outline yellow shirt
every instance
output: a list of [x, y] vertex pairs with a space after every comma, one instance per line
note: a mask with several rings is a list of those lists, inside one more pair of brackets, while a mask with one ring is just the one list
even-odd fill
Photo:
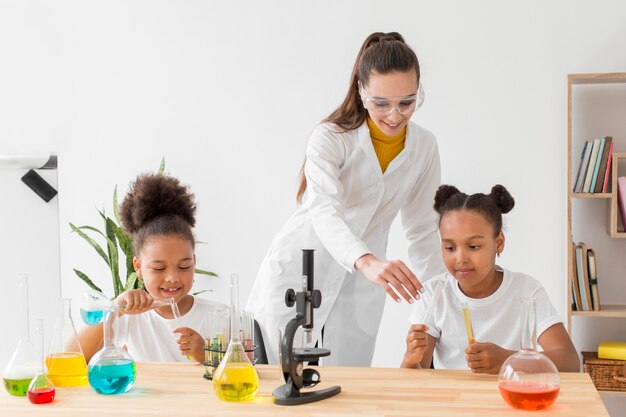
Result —
[[400, 134], [393, 136], [389, 136], [380, 130], [372, 120], [368, 116], [367, 121], [373, 146], [380, 164], [383, 174], [392, 160], [404, 149], [406, 134], [406, 125]]

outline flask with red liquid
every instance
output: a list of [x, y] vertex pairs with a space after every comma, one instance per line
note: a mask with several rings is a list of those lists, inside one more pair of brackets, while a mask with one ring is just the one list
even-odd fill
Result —
[[521, 335], [521, 350], [507, 359], [501, 367], [498, 380], [500, 393], [506, 402], [513, 407], [522, 410], [539, 410], [548, 407], [555, 402], [558, 396], [560, 387], [560, 380], [557, 368], [547, 356], [537, 351], [536, 316], [535, 298], [522, 298], [521, 303], [522, 310]]

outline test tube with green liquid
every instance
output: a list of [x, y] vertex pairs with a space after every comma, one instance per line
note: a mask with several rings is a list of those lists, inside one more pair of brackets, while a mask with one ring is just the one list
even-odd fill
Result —
[[474, 333], [473, 330], [470, 313], [468, 303], [464, 302], [463, 304], [462, 302], [462, 308], [464, 320], [465, 325], [468, 339], [468, 343], [471, 344], [475, 343]]

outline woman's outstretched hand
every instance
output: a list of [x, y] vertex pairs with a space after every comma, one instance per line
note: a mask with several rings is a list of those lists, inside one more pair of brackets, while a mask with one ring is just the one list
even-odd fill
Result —
[[414, 299], [420, 299], [419, 293], [423, 291], [423, 286], [402, 260], [396, 260], [382, 261], [372, 254], [367, 254], [360, 257], [355, 263], [355, 268], [361, 271], [367, 279], [385, 290], [389, 296], [397, 302], [402, 301], [396, 292], [409, 303], [413, 303]]

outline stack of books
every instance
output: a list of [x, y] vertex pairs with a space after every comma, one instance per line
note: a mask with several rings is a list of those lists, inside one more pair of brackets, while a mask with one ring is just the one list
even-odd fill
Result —
[[572, 242], [572, 246], [574, 252], [572, 269], [573, 273], [572, 282], [572, 311], [597, 311], [601, 310], [599, 297], [598, 284], [597, 264], [595, 251], [587, 246], [583, 241], [576, 244]]
[[598, 139], [586, 141], [584, 145], [574, 185], [573, 192], [580, 193], [604, 193], [609, 192], [611, 162], [614, 143], [611, 137], [606, 137], [603, 139]]

